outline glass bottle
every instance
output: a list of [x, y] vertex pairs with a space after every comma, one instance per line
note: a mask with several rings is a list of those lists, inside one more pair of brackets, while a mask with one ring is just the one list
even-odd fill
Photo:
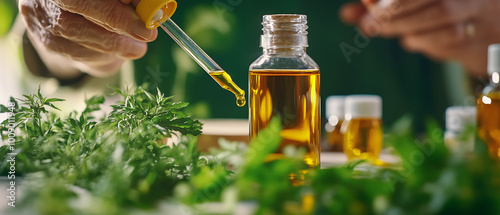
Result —
[[455, 154], [461, 155], [465, 155], [473, 153], [474, 149], [474, 140], [475, 136], [473, 132], [468, 133], [468, 128], [472, 129], [476, 126], [477, 108], [474, 106], [453, 106], [447, 108], [445, 113], [446, 117], [445, 143], [449, 150]]
[[382, 122], [382, 100], [380, 96], [374, 95], [352, 95], [346, 97], [345, 104], [345, 115], [346, 121], [343, 126], [345, 126], [344, 137], [344, 152], [347, 156], [349, 160], [365, 159], [375, 161], [377, 161], [381, 150], [383, 141]]
[[489, 85], [486, 86], [480, 95], [477, 100], [477, 123], [479, 136], [486, 142], [491, 156], [500, 160], [500, 44], [491, 44], [488, 49], [488, 62], [487, 71], [491, 78]]
[[345, 96], [329, 96], [326, 100], [325, 110], [325, 114], [327, 121], [325, 124], [325, 128], [326, 134], [324, 147], [323, 151], [338, 152], [343, 152], [343, 135], [341, 131], [341, 126], [345, 119], [344, 115], [345, 101]]
[[249, 97], [250, 139], [255, 138], [258, 132], [266, 127], [273, 116], [280, 116], [282, 123], [282, 141], [280, 147], [268, 157], [268, 161], [284, 158], [283, 151], [284, 146], [292, 145], [298, 148], [305, 148], [307, 152], [303, 160], [312, 168], [320, 165], [320, 135], [321, 131], [320, 118], [320, 73], [318, 65], [307, 55], [306, 50], [308, 46], [307, 33], [307, 19], [306, 15], [289, 14], [263, 15], [263, 34], [261, 38], [262, 55], [252, 63], [249, 69]]

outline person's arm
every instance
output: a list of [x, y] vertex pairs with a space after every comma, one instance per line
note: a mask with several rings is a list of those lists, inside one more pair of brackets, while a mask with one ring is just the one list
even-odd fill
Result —
[[105, 77], [116, 73], [126, 59], [136, 59], [145, 55], [147, 48], [146, 42], [154, 40], [157, 36], [157, 30], [148, 30], [135, 12], [134, 8], [119, 1], [86, 0], [82, 1], [64, 0], [19, 0], [19, 9], [27, 28], [28, 40], [24, 42], [31, 44], [36, 53], [26, 53], [25, 58], [29, 59], [38, 56], [49, 74], [42, 74], [45, 76], [49, 75], [61, 79], [72, 79], [81, 76], [82, 72], [97, 77]]
[[500, 10], [500, 0], [379, 0], [363, 0], [363, 3], [351, 3], [344, 6], [340, 11], [341, 17], [346, 23], [356, 23], [368, 36], [379, 36], [399, 39], [403, 47], [409, 51], [422, 53], [435, 60], [458, 60], [474, 76], [486, 76], [487, 48], [490, 44], [500, 42], [500, 22], [495, 18]]

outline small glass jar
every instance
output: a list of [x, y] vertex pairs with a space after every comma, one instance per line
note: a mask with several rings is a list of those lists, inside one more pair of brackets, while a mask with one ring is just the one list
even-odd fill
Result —
[[467, 133], [468, 128], [472, 129], [476, 126], [477, 108], [468, 106], [453, 106], [447, 108], [445, 113], [446, 117], [445, 143], [448, 148], [452, 153], [460, 155], [465, 155], [473, 153], [474, 149], [474, 140], [475, 136], [473, 132]]
[[325, 114], [327, 121], [325, 124], [325, 131], [326, 131], [324, 148], [323, 151], [338, 152], [343, 152], [343, 135], [341, 131], [341, 126], [345, 119], [344, 115], [345, 103], [345, 96], [329, 96], [326, 100], [325, 110]]
[[350, 161], [353, 160], [364, 159], [376, 161], [382, 148], [383, 141], [382, 120], [382, 100], [380, 96], [374, 95], [352, 95], [345, 98], [345, 119], [346, 117], [344, 136], [344, 152]]

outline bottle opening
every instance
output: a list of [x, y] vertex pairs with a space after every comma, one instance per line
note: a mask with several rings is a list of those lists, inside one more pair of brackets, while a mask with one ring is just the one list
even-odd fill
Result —
[[308, 47], [307, 32], [308, 27], [307, 24], [307, 16], [298, 14], [276, 14], [274, 15], [267, 15], [263, 16], [263, 23], [262, 21], [263, 29], [263, 34], [261, 37], [261, 47], [266, 48], [303, 48]]
[[274, 14], [272, 15], [264, 15], [263, 18], [263, 23], [270, 22], [290, 23], [306, 23], [307, 21], [307, 17], [306, 15], [296, 14]]

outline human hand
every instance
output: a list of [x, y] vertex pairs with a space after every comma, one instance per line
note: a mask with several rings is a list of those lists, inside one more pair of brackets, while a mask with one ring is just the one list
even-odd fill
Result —
[[[157, 36], [157, 30], [148, 30], [136, 14], [134, 8], [126, 4], [130, 3], [130, 0], [79, 0], [19, 0], [20, 13], [25, 21], [30, 39], [51, 72], [61, 77], [76, 75], [78, 70], [100, 77], [108, 76], [118, 71], [123, 62], [127, 59], [138, 59], [146, 54], [147, 46], [146, 42], [153, 41]], [[69, 60], [61, 62], [61, 56]]]
[[459, 60], [471, 74], [478, 76], [486, 76], [487, 48], [489, 44], [500, 42], [500, 23], [495, 20], [500, 8], [500, 0], [395, 0], [391, 1], [363, 0], [362, 3], [351, 3], [343, 7], [340, 12], [342, 18], [345, 22], [357, 24], [363, 32], [369, 36], [398, 37], [404, 49], [414, 52], [420, 52], [435, 60]]

